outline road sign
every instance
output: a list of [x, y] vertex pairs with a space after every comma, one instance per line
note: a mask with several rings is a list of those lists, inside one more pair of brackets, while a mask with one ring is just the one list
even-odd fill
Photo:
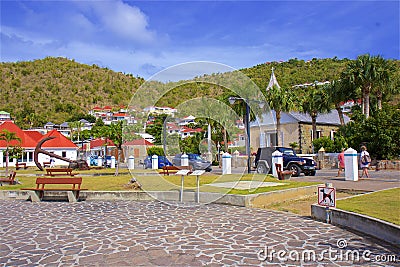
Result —
[[193, 174], [189, 174], [195, 176], [199, 176], [205, 173], [205, 171], [203, 170], [195, 170], [195, 171], [191, 173]]
[[318, 187], [318, 204], [324, 206], [331, 207], [335, 207], [336, 205], [336, 192], [335, 188], [327, 187]]
[[191, 171], [189, 170], [178, 170], [180, 171], [176, 172], [176, 175], [186, 175]]

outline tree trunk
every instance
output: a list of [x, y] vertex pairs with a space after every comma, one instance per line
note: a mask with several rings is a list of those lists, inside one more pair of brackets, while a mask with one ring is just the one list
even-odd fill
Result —
[[8, 177], [8, 173], [9, 159], [9, 150], [7, 146], [6, 151], [6, 168], [5, 173], [6, 177]]
[[121, 153], [119, 152], [121, 152], [120, 148], [117, 148], [117, 155], [116, 164], [117, 162], [116, 170], [114, 176], [118, 176], [119, 174], [119, 165]]
[[228, 145], [227, 136], [227, 132], [225, 128], [223, 130], [223, 134], [224, 144], [225, 152], [228, 152]]
[[335, 107], [338, 113], [339, 118], [340, 122], [341, 125], [343, 126], [345, 124], [344, 119], [343, 112], [339, 104], [335, 104]]
[[365, 102], [364, 100], [365, 104], [364, 105], [365, 109], [364, 113], [366, 118], [368, 119], [369, 117], [369, 93], [366, 93], [365, 96]]
[[381, 110], [382, 110], [382, 93], [383, 92], [379, 91], [377, 93], [377, 101], [378, 109]]
[[280, 121], [281, 117], [281, 111], [276, 110], [276, 114], [277, 126], [277, 146], [283, 146], [281, 138], [280, 139], [281, 133], [280, 135], [281, 129], [281, 125]]

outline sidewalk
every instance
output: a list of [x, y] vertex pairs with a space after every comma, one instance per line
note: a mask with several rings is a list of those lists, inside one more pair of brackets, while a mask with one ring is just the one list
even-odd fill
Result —
[[302, 175], [298, 177], [292, 177], [291, 180], [300, 181], [309, 181], [325, 183], [332, 183], [335, 188], [342, 190], [369, 191], [369, 192], [392, 188], [396, 187], [400, 187], [400, 171], [396, 170], [391, 170], [369, 171], [370, 178], [363, 178], [358, 181], [345, 181], [344, 174], [341, 175], [341, 177], [336, 177], [337, 173], [337, 169], [321, 169], [323, 170], [318, 170], [316, 176], [306, 176]]
[[[326, 183], [333, 183], [333, 186], [338, 189], [345, 190], [364, 191], [368, 192], [381, 190], [396, 187], [400, 187], [400, 171], [396, 170], [383, 170], [377, 171], [373, 170], [369, 170], [370, 178], [363, 178], [356, 182], [350, 181], [345, 181], [344, 172], [342, 173], [341, 177], [336, 177], [338, 169], [323, 169], [321, 170], [317, 170], [316, 176], [306, 176], [302, 174], [298, 177], [291, 177], [291, 180], [296, 181], [306, 181]], [[232, 168], [232, 174], [247, 174], [247, 169], [244, 167], [240, 167], [236, 168]], [[213, 166], [212, 174], [222, 174], [222, 169], [217, 167]], [[358, 172], [361, 174], [361, 171]]]

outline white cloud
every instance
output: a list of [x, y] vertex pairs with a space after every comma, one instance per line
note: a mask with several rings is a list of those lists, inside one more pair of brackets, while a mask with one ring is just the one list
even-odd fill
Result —
[[144, 43], [149, 43], [154, 41], [156, 36], [155, 32], [149, 29], [148, 20], [147, 16], [138, 8], [118, 0], [119, 1], [91, 2], [89, 3], [93, 3], [92, 7], [98, 17], [103, 24], [102, 26], [106, 29], [125, 39], [137, 41]]

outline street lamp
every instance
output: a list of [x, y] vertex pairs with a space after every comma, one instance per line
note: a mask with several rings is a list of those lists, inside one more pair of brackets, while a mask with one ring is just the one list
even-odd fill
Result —
[[251, 100], [238, 97], [229, 97], [229, 102], [232, 106], [237, 100], [245, 102], [245, 108], [246, 106], [245, 114], [243, 119], [246, 129], [246, 144], [247, 164], [247, 172], [251, 174], [251, 161], [250, 140], [250, 109], [249, 102], [254, 102], [258, 104], [259, 104], [260, 109], [264, 107], [264, 102], [255, 100]]

